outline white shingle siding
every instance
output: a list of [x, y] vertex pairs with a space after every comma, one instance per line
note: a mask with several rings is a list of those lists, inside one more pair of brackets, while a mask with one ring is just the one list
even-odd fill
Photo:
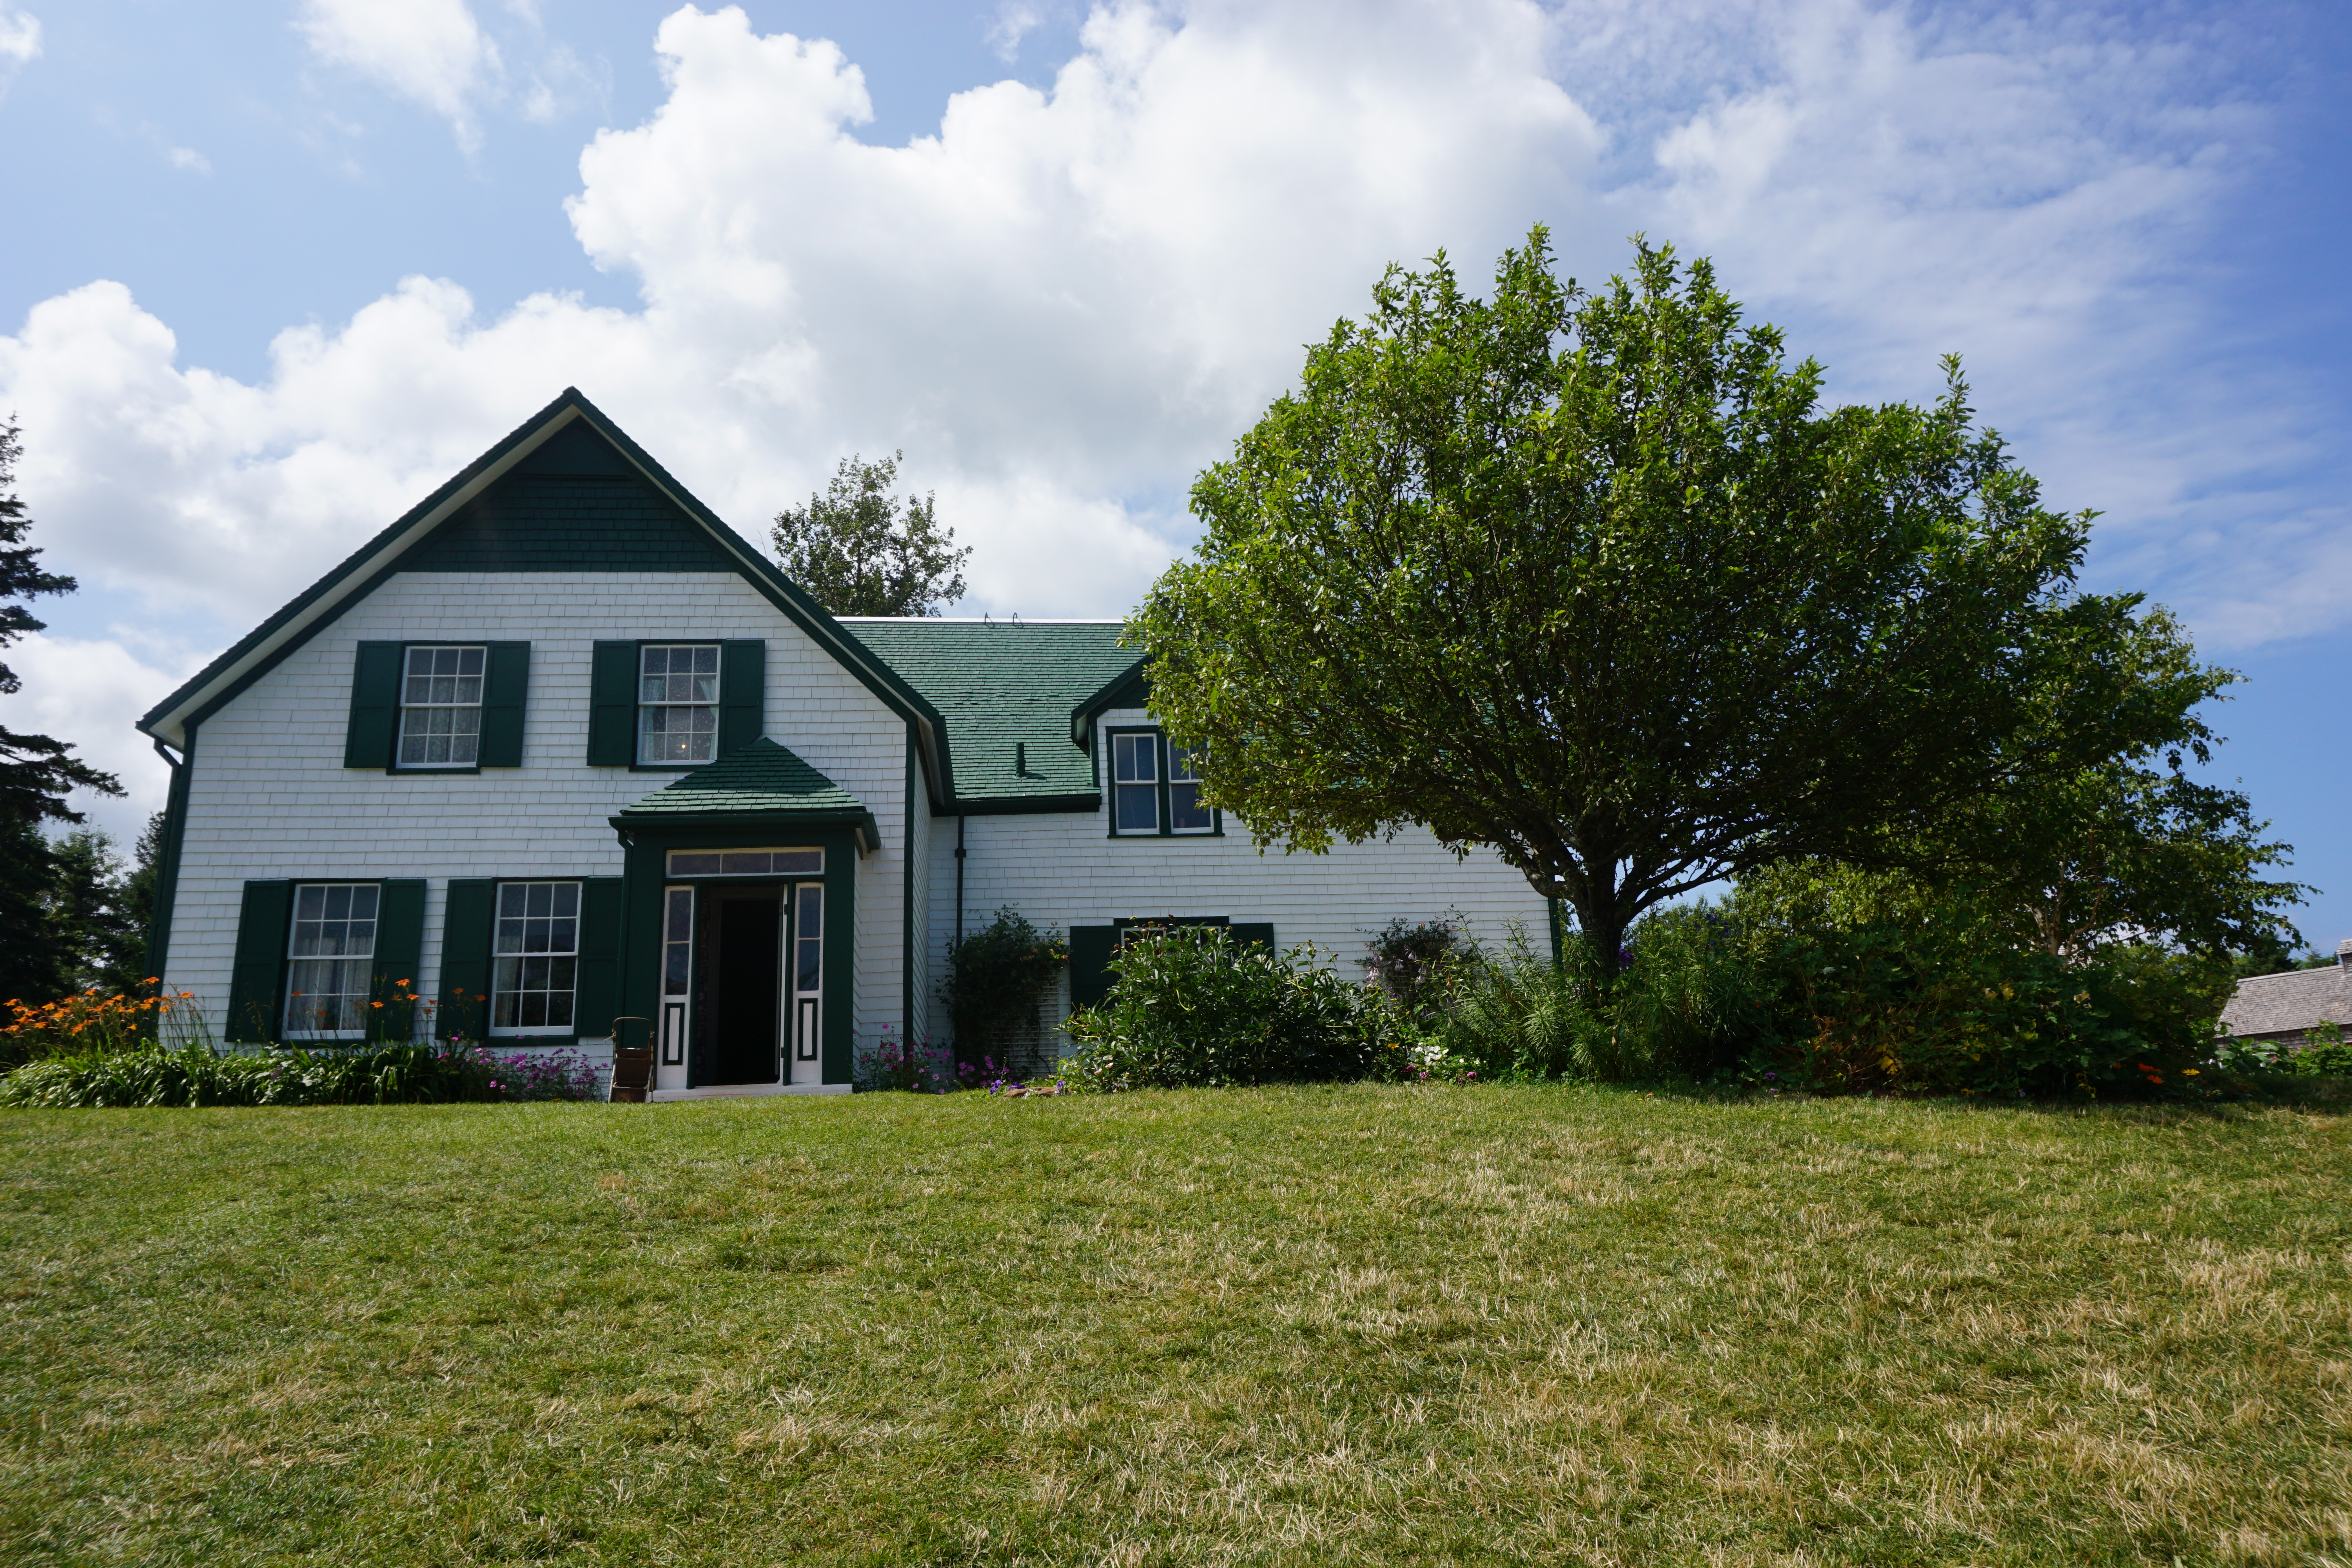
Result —
[[[1280, 948], [1312, 942], [1328, 965], [1360, 978], [1370, 939], [1397, 917], [1417, 921], [1459, 914], [1480, 943], [1498, 947], [1517, 921], [1538, 952], [1549, 952], [1549, 906], [1519, 873], [1483, 849], [1460, 861], [1423, 828], [1407, 827], [1391, 841], [1335, 846], [1327, 855], [1260, 853], [1229, 814], [1219, 837], [1110, 837], [1107, 780], [1104, 805], [1088, 815], [972, 816], [965, 824], [963, 926], [967, 933], [986, 922], [1000, 906], [1012, 906], [1041, 927], [1068, 928], [1156, 915], [1226, 917], [1235, 923], [1271, 922]], [[956, 924], [954, 860], [956, 824], [942, 821], [932, 848], [931, 963], [941, 973]], [[1126, 709], [1103, 715], [1102, 728], [1153, 724], [1146, 711]], [[1065, 984], [1035, 1046], [1053, 1048], [1053, 1026], [1067, 1013]]]
[[[448, 878], [620, 876], [623, 853], [607, 818], [677, 775], [585, 765], [592, 647], [596, 640], [761, 638], [766, 643], [765, 732], [860, 799], [879, 823], [883, 847], [859, 868], [855, 1035], [862, 1045], [899, 1024], [906, 763], [905, 721], [742, 579], [728, 574], [402, 574], [391, 578], [204, 723], [197, 737], [169, 956], [170, 985], [196, 993], [216, 1034], [223, 1024], [245, 879], [419, 877], [429, 879], [420, 990], [437, 994], [443, 900]], [[531, 644], [523, 767], [480, 773], [392, 775], [341, 767], [356, 644], [361, 641], [526, 639]]]

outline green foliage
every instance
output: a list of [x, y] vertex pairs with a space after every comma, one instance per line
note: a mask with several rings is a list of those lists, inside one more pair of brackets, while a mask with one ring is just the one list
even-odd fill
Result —
[[1905, 877], [1816, 863], [1780, 866], [1744, 879], [1731, 908], [1735, 929], [1782, 1040], [1771, 1059], [1792, 1079], [1825, 1092], [1880, 1091], [2001, 1096], [2072, 1097], [2186, 1093], [2215, 1065], [2214, 1022], [2231, 985], [2226, 958], [2119, 942], [2066, 955], [2013, 942], [2008, 907], [1961, 889], [1931, 890]]
[[775, 554], [786, 575], [812, 594], [827, 611], [837, 616], [933, 616], [962, 596], [966, 585], [961, 568], [972, 551], [954, 549], [954, 530], [939, 525], [933, 496], [896, 498], [889, 495], [902, 453], [867, 464], [856, 455], [843, 460], [824, 493], [777, 515], [772, 535]]
[[1654, 910], [1635, 926], [1627, 960], [1612, 985], [1600, 984], [1585, 944], [1570, 944], [1559, 964], [1536, 954], [1523, 929], [1513, 927], [1502, 954], [1482, 954], [1455, 988], [1443, 1037], [1451, 1054], [1478, 1062], [1488, 1078], [1578, 1079], [1606, 1082], [1712, 1078], [1734, 1069], [1774, 1038], [1772, 1019], [1759, 999], [1754, 976], [1721, 913], [1703, 905]]
[[324, 1049], [279, 1048], [252, 1052], [221, 1051], [200, 1038], [181, 1044], [142, 1043], [128, 1049], [89, 1051], [36, 1061], [0, 1078], [0, 1105], [58, 1108], [391, 1104], [588, 1098], [597, 1079], [596, 1069], [566, 1054], [496, 1056], [486, 1050], [416, 1042]]
[[1066, 1080], [1094, 1089], [1213, 1086], [1357, 1079], [1385, 1070], [1395, 1053], [1382, 1038], [1383, 1013], [1371, 992], [1339, 978], [1318, 963], [1313, 948], [1301, 946], [1278, 955], [1256, 945], [1237, 943], [1223, 928], [1181, 927], [1132, 933], [1109, 963], [1118, 980], [1104, 1003], [1077, 1014], [1063, 1026], [1080, 1048], [1064, 1067]]
[[[70, 756], [71, 747], [47, 736], [20, 734], [0, 726], [0, 991], [31, 999], [24, 989], [7, 984], [18, 972], [7, 961], [43, 941], [27, 891], [47, 883], [32, 871], [38, 857], [26, 858], [31, 844], [21, 835], [45, 821], [81, 822], [82, 816], [67, 806], [67, 795], [77, 787], [116, 796], [123, 794], [118, 780]], [[20, 428], [12, 418], [0, 427], [0, 648], [46, 626], [17, 601], [76, 591], [76, 579], [45, 571], [37, 564], [41, 551], [25, 543], [33, 524], [13, 486], [16, 465], [23, 454]], [[4, 663], [0, 663], [0, 696], [21, 690], [21, 679]]]
[[1398, 917], [1367, 944], [1367, 976], [1407, 1019], [1423, 1027], [1433, 1023], [1441, 1014], [1453, 986], [1475, 954], [1458, 916], [1416, 922]]
[[[2013, 760], [1998, 784], [1882, 845], [1885, 861], [1907, 867], [1934, 890], [1959, 888], [1999, 925], [2009, 943], [2074, 956], [2115, 941], [2158, 942], [2201, 952], [2279, 952], [2300, 938], [2284, 912], [2309, 889], [2264, 874], [2288, 858], [2288, 846], [2266, 840], [2243, 794], [2198, 783], [2182, 773], [2186, 756], [2210, 763], [2216, 741], [2200, 709], [2239, 678], [2231, 671], [2200, 664], [2187, 635], [2169, 613], [2125, 595], [2076, 598], [2053, 618], [2053, 657], [2029, 693], [2032, 720], [2009, 742]], [[2080, 765], [2052, 771], [2026, 765], [2030, 758], [2073, 754]]]
[[982, 1053], [992, 1051], [1002, 1058], [1003, 1038], [1015, 1028], [1037, 1025], [1042, 1001], [1068, 963], [1068, 949], [1059, 931], [1040, 931], [1024, 915], [1008, 906], [1000, 908], [987, 924], [970, 933], [951, 948], [941, 994], [954, 1029], [957, 1055], [964, 1060], [977, 1060]]
[[1955, 361], [1934, 406], [1822, 407], [1820, 365], [1788, 362], [1777, 330], [1747, 324], [1704, 260], [1684, 268], [1669, 249], [1639, 246], [1633, 272], [1589, 296], [1555, 276], [1542, 229], [1499, 262], [1490, 300], [1465, 296], [1442, 253], [1423, 273], [1390, 268], [1363, 322], [1342, 321], [1309, 353], [1300, 380], [1192, 491], [1203, 532], [1195, 558], [1170, 568], [1133, 619], [1132, 637], [1152, 651], [1153, 702], [1176, 743], [1204, 748], [1208, 796], [1245, 820], [1260, 842], [1315, 848], [1418, 821], [1454, 847], [1489, 846], [1544, 894], [1568, 900], [1609, 984], [1624, 931], [1642, 911], [1699, 886], [1790, 855], [1858, 853], [2015, 775], [2069, 771], [2107, 753], [2105, 735], [2032, 751], [2009, 742], [2036, 718], [2032, 693], [2059, 687], [2077, 644], [2062, 632], [2090, 517], [2052, 513], [1996, 436], [1976, 427]]

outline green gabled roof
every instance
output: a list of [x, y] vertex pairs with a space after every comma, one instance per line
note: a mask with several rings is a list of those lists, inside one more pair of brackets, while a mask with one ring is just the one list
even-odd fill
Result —
[[866, 805], [784, 746], [761, 737], [688, 773], [624, 808], [612, 821], [619, 827], [752, 818], [810, 823], [846, 823], [862, 828], [869, 845], [879, 845], [878, 827]]
[[881, 658], [940, 714], [948, 729], [954, 801], [977, 810], [1092, 809], [1099, 801], [1090, 757], [1072, 742], [1073, 710], [1140, 665], [1141, 650], [1118, 646], [1124, 624], [1117, 621], [1011, 621], [850, 617], [844, 622], [864, 646]]

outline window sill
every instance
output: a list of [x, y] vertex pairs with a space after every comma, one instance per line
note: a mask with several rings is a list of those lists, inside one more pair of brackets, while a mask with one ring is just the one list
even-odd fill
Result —
[[404, 767], [395, 766], [383, 770], [387, 775], [403, 777], [469, 776], [478, 775], [483, 770], [478, 766], [459, 766], [443, 767], [415, 766]]

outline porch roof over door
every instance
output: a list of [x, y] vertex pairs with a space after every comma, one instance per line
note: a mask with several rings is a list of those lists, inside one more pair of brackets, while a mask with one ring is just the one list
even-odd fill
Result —
[[764, 737], [748, 743], [630, 805], [609, 820], [625, 834], [667, 831], [752, 830], [848, 826], [856, 833], [861, 855], [880, 847], [879, 827], [872, 813], [861, 801], [782, 745]]

